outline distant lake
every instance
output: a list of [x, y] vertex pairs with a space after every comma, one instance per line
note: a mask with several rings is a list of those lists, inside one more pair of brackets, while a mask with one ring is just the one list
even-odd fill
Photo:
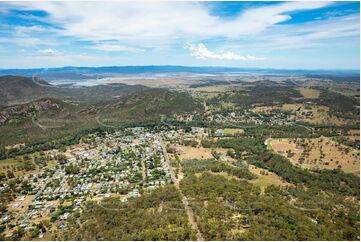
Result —
[[60, 79], [56, 79], [50, 80], [48, 78], [47, 82], [53, 85], [64, 85], [81, 86], [92, 86], [99, 85], [99, 80], [95, 79], [86, 79], [72, 80]]

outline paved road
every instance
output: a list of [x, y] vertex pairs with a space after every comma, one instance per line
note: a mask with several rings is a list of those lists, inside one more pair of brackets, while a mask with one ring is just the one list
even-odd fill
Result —
[[193, 211], [189, 204], [189, 202], [186, 196], [185, 196], [180, 188], [178, 180], [176, 178], [170, 163], [166, 150], [164, 143], [161, 137], [159, 135], [158, 138], [162, 147], [165, 159], [168, 166], [172, 181], [173, 181], [175, 186], [180, 193], [182, 197], [182, 202], [184, 206], [189, 222], [194, 230], [196, 231], [197, 240], [200, 241], [204, 241], [204, 239], [202, 233], [201, 233], [195, 220]]

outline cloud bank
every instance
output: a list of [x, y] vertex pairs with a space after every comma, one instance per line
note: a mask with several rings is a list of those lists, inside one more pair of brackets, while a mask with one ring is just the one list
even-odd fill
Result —
[[[226, 19], [211, 14], [206, 5], [198, 2], [164, 2], [148, 3], [144, 1], [136, 2], [119, 2], [115, 1], [103, 2], [70, 2], [66, 1], [56, 2], [30, 1], [9, 3], [10, 6], [25, 10], [39, 10], [46, 11], [47, 16], [39, 18], [58, 27], [52, 30], [61, 36], [70, 36], [89, 41], [105, 41], [110, 40], [152, 47], [170, 43], [181, 40], [191, 41], [191, 42], [220, 37], [230, 39], [257, 34], [279, 23], [285, 22], [291, 18], [289, 12], [317, 9], [330, 5], [330, 2], [288, 2], [266, 6], [249, 8], [237, 14], [236, 18]], [[33, 29], [22, 28], [22, 32], [37, 31], [42, 29], [29, 27]]]
[[187, 44], [186, 43], [185, 48], [189, 50], [191, 55], [192, 56], [198, 59], [205, 60], [213, 59], [216, 60], [224, 60], [243, 61], [248, 61], [263, 60], [266, 58], [257, 57], [249, 55], [244, 56], [234, 53], [230, 51], [224, 52], [213, 52], [207, 49], [207, 47], [202, 43], [197, 44], [199, 45], [191, 44]]
[[143, 51], [142, 49], [128, 46], [121, 45], [115, 44], [108, 44], [100, 43], [102, 44], [97, 44], [91, 47], [93, 49], [102, 51], [113, 52], [127, 52], [138, 53]]
[[[0, 26], [0, 50], [6, 58], [0, 64], [4, 66], [17, 66], [20, 60], [25, 58], [19, 49], [26, 49], [28, 66], [33, 66], [35, 62], [30, 58], [38, 58], [44, 65], [51, 63], [76, 63], [75, 60], [79, 61], [78, 65], [105, 65], [170, 64], [193, 65], [213, 64], [222, 65], [253, 66], [256, 60], [257, 66], [270, 67], [314, 67], [316, 61], [318, 67], [326, 68], [344, 66], [358, 66], [359, 60], [360, 15], [357, 3], [312, 2], [308, 1], [301, 2], [245, 3], [239, 2], [234, 10], [229, 3], [162, 1], [150, 3], [146, 1], [106, 1], [102, 2], [90, 1], [69, 2], [71, 1], [37, 1], [3, 2], [0, 12], [0, 16], [5, 21]], [[41, 50], [53, 49], [56, 53], [41, 53]], [[329, 15], [327, 11], [339, 11]], [[193, 43], [186, 45], [186, 50], [182, 48], [187, 43]]]

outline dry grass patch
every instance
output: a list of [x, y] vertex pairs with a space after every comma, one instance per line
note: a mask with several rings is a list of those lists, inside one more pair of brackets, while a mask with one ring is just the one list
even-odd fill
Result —
[[228, 85], [216, 85], [212, 86], [207, 86], [192, 88], [189, 90], [194, 90], [204, 92], [224, 92], [229, 90], [230, 89]]
[[270, 106], [259, 106], [252, 109], [253, 112], [260, 113], [272, 114], [276, 110], [282, 111], [290, 113], [290, 119], [294, 121], [301, 121], [312, 124], [319, 125], [329, 125], [327, 124], [336, 125], [345, 125], [352, 124], [355, 122], [352, 120], [345, 119], [334, 116], [329, 116], [329, 107], [309, 103], [307, 104], [285, 104], [277, 106], [278, 105]]
[[[8, 171], [14, 172], [13, 173], [15, 177], [22, 177], [28, 175], [39, 173], [41, 170], [35, 163], [33, 159], [34, 159], [34, 155], [38, 155], [40, 153], [39, 152], [28, 155], [31, 158], [28, 160], [24, 160], [24, 156], [18, 156], [13, 158], [9, 158], [4, 160], [0, 160], [0, 173], [4, 173], [6, 175]], [[33, 164], [35, 169], [31, 170], [26, 170], [21, 168], [22, 165], [27, 162], [31, 162]], [[49, 168], [54, 167], [57, 163], [57, 161], [53, 160], [48, 160], [45, 167]], [[46, 152], [44, 156], [48, 155], [47, 154]]]
[[347, 137], [351, 140], [353, 141], [360, 140], [360, 130], [350, 130]]
[[239, 180], [241, 179], [237, 177], [229, 174], [226, 172], [217, 172], [207, 171], [211, 174], [221, 176], [229, 180], [233, 179], [238, 180]]
[[[8, 206], [9, 211], [12, 211], [17, 213], [18, 214], [25, 214], [27, 210], [29, 205], [31, 205], [35, 197], [35, 195], [26, 195], [24, 201], [19, 201], [19, 198], [21, 197], [18, 197], [14, 200], [9, 203]], [[12, 207], [17, 204], [18, 205], [20, 205], [16, 208]]]
[[252, 112], [261, 113], [269, 113], [274, 110], [277, 109], [279, 109], [279, 107], [275, 106], [255, 106], [257, 107], [253, 107], [251, 110]]
[[309, 139], [272, 139], [269, 143], [271, 148], [280, 154], [290, 159], [293, 164], [300, 166], [303, 168], [312, 168], [331, 169], [340, 168], [346, 172], [349, 172], [359, 174], [360, 168], [360, 164], [359, 157], [355, 151], [348, 147], [337, 143], [330, 138], [322, 137], [321, 138]]
[[285, 104], [281, 106], [283, 111], [288, 111], [292, 113], [291, 118], [295, 121], [301, 121], [306, 122], [312, 124], [320, 125], [324, 124], [339, 125], [343, 125], [352, 124], [353, 121], [329, 115], [329, 107], [324, 106], [320, 105], [306, 104]]
[[360, 134], [360, 130], [356, 129], [353, 129], [349, 131], [349, 135], [352, 136], [358, 136], [359, 138]]
[[188, 90], [187, 88], [189, 95], [190, 93], [193, 98], [203, 99], [201, 100], [205, 99], [204, 100], [210, 99], [216, 97], [220, 94], [222, 93], [220, 92], [209, 92], [196, 90], [189, 88]]
[[260, 187], [263, 189], [267, 188], [266, 187], [271, 185], [282, 186], [290, 185], [289, 183], [285, 181], [280, 177], [276, 174], [265, 169], [259, 168], [253, 165], [249, 165], [249, 168], [250, 172], [257, 176], [257, 179], [251, 180], [250, 182], [255, 185]]
[[229, 134], [231, 135], [238, 134], [242, 134], [244, 133], [244, 129], [236, 128], [226, 128], [223, 130], [225, 134]]
[[180, 146], [181, 151], [179, 155], [180, 160], [184, 160], [201, 159], [209, 159], [213, 158], [212, 151], [213, 150], [214, 150], [219, 153], [226, 153], [227, 151], [227, 149], [219, 148], [213, 149], [200, 147]]
[[319, 98], [320, 92], [317, 90], [305, 87], [300, 87], [302, 88], [297, 88], [298, 92], [299, 90], [302, 96], [303, 95], [304, 98], [310, 99], [314, 99]]

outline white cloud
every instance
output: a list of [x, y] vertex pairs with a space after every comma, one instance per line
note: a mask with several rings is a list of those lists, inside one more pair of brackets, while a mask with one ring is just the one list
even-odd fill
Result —
[[[25, 1], [4, 3], [4, 7], [0, 12], [6, 14], [7, 9], [40, 10], [46, 11], [47, 15], [42, 17], [36, 16], [37, 23], [46, 21], [47, 25], [18, 27], [14, 26], [5, 26], [0, 32], [0, 44], [14, 44], [18, 47], [36, 51], [35, 56], [47, 65], [49, 60], [67, 65], [77, 60], [83, 65], [86, 61], [97, 66], [97, 59], [101, 63], [120, 63], [124, 64], [133, 63], [153, 63], [162, 58], [166, 59], [160, 64], [167, 64], [170, 58], [179, 55], [170, 62], [189, 63], [200, 63], [195, 60], [183, 60], [184, 55], [176, 49], [187, 43], [203, 43], [203, 46], [199, 44], [188, 45], [188, 49], [193, 56], [199, 59], [228, 60], [254, 60], [263, 59], [255, 56], [267, 56], [267, 60], [259, 62], [260, 66], [270, 60], [270, 66], [278, 56], [291, 54], [284, 50], [302, 51], [306, 48], [317, 48], [319, 53], [335, 50], [337, 45], [346, 48], [349, 43], [356, 45], [359, 41], [359, 13], [352, 13], [342, 16], [327, 16], [319, 14], [324, 18], [310, 20], [304, 23], [285, 22], [293, 17], [293, 12], [322, 8], [331, 5], [333, 2], [287, 2], [259, 5], [244, 9], [233, 17], [225, 18], [216, 15], [209, 9], [209, 5], [197, 2], [172, 2], [164, 1], [148, 3], [144, 1], [125, 2], [121, 1], [90, 2], [50, 1]], [[90, 58], [91, 51], [89, 48], [110, 52], [138, 52], [147, 50], [141, 59], [131, 58], [125, 53], [117, 55], [108, 55], [108, 53], [98, 53]], [[36, 50], [50, 48], [64, 51], [55, 53], [58, 58], [42, 55]], [[71, 56], [70, 49], [85, 56]], [[78, 40], [91, 42], [82, 47]], [[65, 48], [75, 44], [77, 48]], [[111, 57], [118, 58], [113, 60], [103, 59]], [[212, 48], [208, 49], [208, 43], [212, 43]], [[243, 55], [251, 51], [251, 55]], [[242, 65], [250, 64], [244, 61]], [[29, 56], [29, 63], [33, 64]], [[14, 63], [20, 58], [15, 58]], [[162, 55], [157, 55], [161, 51]]]
[[329, 49], [347, 46], [351, 44], [354, 45], [359, 42], [360, 28], [360, 18], [359, 14], [351, 14], [351, 15], [332, 17], [332, 18], [297, 24], [296, 26], [284, 24], [270, 28], [254, 38], [242, 38], [241, 40], [229, 41], [224, 45], [227, 49], [236, 50], [240, 52], [244, 52], [251, 49], [256, 53], [268, 54], [271, 52], [287, 50], [297, 50], [329, 48]]
[[115, 44], [97, 44], [91, 47], [90, 48], [103, 51], [114, 52], [127, 52], [138, 53], [143, 51], [142, 49], [134, 47], [127, 46]]
[[0, 65], [4, 68], [34, 68], [55, 67], [72, 65], [75, 66], [83, 65], [85, 64], [91, 66], [97, 66], [100, 61], [106, 62], [108, 66], [116, 63], [117, 59], [115, 58], [110, 58], [100, 57], [97, 55], [73, 54], [72, 53], [56, 52], [59, 54], [53, 55], [44, 55], [39, 53], [35, 55], [28, 53], [23, 53], [20, 58], [9, 58], [5, 59], [0, 57]]
[[59, 53], [54, 50], [50, 48], [47, 49], [39, 50], [38, 53], [43, 56], [54, 56], [58, 54]]
[[230, 38], [234, 38], [242, 36], [259, 34], [263, 31], [276, 25], [276, 24], [284, 22], [291, 19], [289, 13], [297, 11], [311, 10], [321, 8], [333, 4], [330, 2], [324, 2], [326, 1], [318, 2], [305, 2], [287, 2], [279, 4], [267, 6], [259, 7], [252, 8], [245, 11], [239, 15], [235, 20], [229, 21], [217, 26], [214, 26], [213, 31], [217, 33], [222, 32], [224, 36]]
[[60, 35], [70, 36], [85, 40], [95, 41], [114, 40], [134, 45], [148, 46], [152, 47], [172, 43], [180, 40], [194, 42], [216, 37], [231, 38], [257, 34], [277, 24], [290, 19], [289, 12], [315, 9], [327, 6], [331, 2], [290, 2], [248, 9], [243, 11], [235, 18], [227, 20], [211, 14], [206, 5], [196, 2], [157, 2], [148, 3], [143, 1], [139, 2], [119, 2], [114, 1], [104, 2], [70, 2], [66, 1], [58, 2], [30, 1], [30, 2], [13, 3], [17, 8], [45, 10], [48, 14], [47, 21], [60, 27], [57, 31]]
[[45, 49], [41, 51], [42, 53], [47, 54], [53, 54], [56, 52], [52, 49]]
[[12, 43], [21, 46], [34, 47], [42, 45], [59, 45], [57, 38], [58, 36], [55, 29], [41, 26], [40, 25], [26, 26], [16, 26], [5, 24], [1, 26], [2, 28], [0, 31], [0, 43]]
[[47, 32], [51, 31], [51, 29], [36, 25], [32, 25], [34, 26], [22, 26], [10, 27], [14, 32], [17, 36], [25, 36], [29, 34], [33, 34], [37, 32], [37, 33], [42, 32]]
[[19, 46], [23, 46], [25, 47], [39, 45], [42, 43], [40, 38], [34, 37], [21, 38], [17, 37], [0, 37], [0, 43], [5, 44], [9, 43], [13, 43]]
[[264, 60], [264, 58], [257, 57], [249, 55], [243, 56], [234, 53], [229, 51], [225, 52], [213, 52], [207, 49], [207, 47], [202, 43], [197, 44], [199, 45], [191, 44], [187, 44], [186, 43], [185, 48], [190, 50], [191, 56], [192, 56], [198, 59], [205, 60], [211, 59], [220, 60], [235, 60], [240, 61], [238, 60], [245, 61]]

